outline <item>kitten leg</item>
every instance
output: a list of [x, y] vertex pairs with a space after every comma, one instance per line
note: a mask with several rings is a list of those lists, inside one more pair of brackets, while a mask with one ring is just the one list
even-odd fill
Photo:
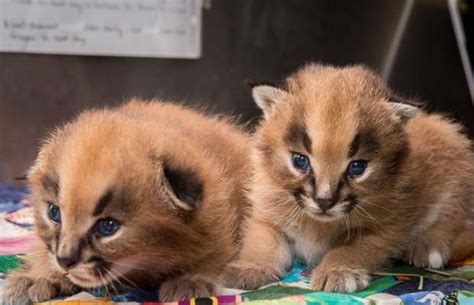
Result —
[[233, 287], [245, 289], [255, 289], [274, 281], [278, 280], [290, 266], [291, 262], [291, 252], [288, 242], [281, 232], [278, 232], [273, 226], [268, 223], [254, 219], [251, 219], [246, 229], [244, 237], [241, 251], [237, 260], [229, 264], [224, 273], [224, 284], [228, 287]]
[[321, 262], [312, 272], [312, 289], [317, 290], [330, 291], [344, 293], [349, 293], [366, 288], [369, 284], [369, 273], [382, 266], [395, 251], [396, 247], [396, 243], [393, 236], [372, 235], [363, 236], [346, 244], [334, 248], [326, 253]]
[[57, 296], [75, 294], [79, 289], [71, 283], [64, 275], [50, 269], [46, 253], [37, 256], [31, 263], [24, 265], [22, 269], [9, 274], [3, 289], [1, 304], [29, 304], [33, 302], [40, 302], [47, 301]]
[[[193, 268], [189, 270], [169, 278], [163, 282], [161, 284], [159, 288], [159, 297], [161, 301], [167, 302], [184, 300], [192, 298], [207, 297], [217, 295], [220, 287], [219, 278], [226, 264], [232, 256], [233, 252], [227, 252], [229, 248], [221, 244], [221, 248], [215, 251], [224, 251], [218, 253], [214, 251], [210, 252], [209, 256], [200, 258]], [[231, 251], [234, 251], [233, 246]]]
[[420, 236], [409, 245], [406, 257], [407, 262], [417, 267], [422, 268], [428, 267], [431, 268], [442, 268], [450, 258], [452, 254], [452, 248], [454, 241], [465, 229], [465, 219], [459, 219], [462, 214], [462, 210], [456, 214], [442, 214], [438, 220], [431, 226], [423, 232], [421, 232]]

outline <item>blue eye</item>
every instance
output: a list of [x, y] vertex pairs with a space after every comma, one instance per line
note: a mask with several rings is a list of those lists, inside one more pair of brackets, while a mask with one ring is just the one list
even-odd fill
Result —
[[363, 160], [355, 160], [357, 161], [352, 161], [349, 165], [347, 171], [348, 175], [352, 178], [355, 178], [362, 175], [366, 170], [368, 164], [367, 161]]
[[295, 168], [301, 171], [307, 171], [309, 168], [310, 162], [308, 158], [308, 157], [298, 153], [293, 153], [292, 156], [292, 163]]
[[116, 233], [119, 229], [121, 225], [119, 222], [111, 218], [106, 218], [98, 220], [96, 227], [96, 230], [100, 235], [105, 236], [110, 236]]
[[61, 221], [61, 215], [60, 208], [57, 206], [51, 203], [49, 203], [48, 210], [48, 216], [52, 221], [56, 223], [60, 223]]

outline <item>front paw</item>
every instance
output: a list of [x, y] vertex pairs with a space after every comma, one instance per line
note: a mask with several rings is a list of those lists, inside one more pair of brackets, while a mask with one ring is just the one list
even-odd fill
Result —
[[448, 259], [450, 256], [450, 252], [449, 248], [443, 245], [427, 244], [422, 242], [418, 242], [408, 249], [405, 261], [414, 266], [420, 268], [432, 268], [437, 269], [441, 268], [446, 264]]
[[225, 271], [223, 281], [226, 287], [246, 289], [248, 290], [260, 288], [260, 287], [275, 281], [279, 281], [279, 272], [272, 268], [266, 268], [261, 266], [242, 264], [234, 263], [236, 264], [230, 264]]
[[315, 268], [312, 273], [312, 289], [319, 291], [323, 291], [345, 293], [351, 293], [366, 288], [369, 284], [369, 277], [368, 272], [364, 269], [356, 269], [344, 267], [335, 267], [325, 268], [320, 266]]
[[79, 288], [71, 283], [68, 279], [63, 277], [39, 278], [33, 278], [22, 272], [17, 272], [9, 275], [3, 288], [3, 293], [0, 297], [0, 304], [30, 304], [34, 302], [41, 302], [50, 300], [58, 296], [65, 295], [69, 296], [79, 292]]
[[209, 280], [205, 278], [200, 276], [196, 276], [186, 277], [185, 276], [171, 279], [163, 283], [162, 284], [159, 290], [159, 294], [160, 300], [165, 302], [185, 300], [193, 298], [203, 297], [207, 297], [211, 296], [215, 294], [216, 288], [215, 284]]
[[5, 287], [3, 288], [2, 303], [11, 304], [30, 304], [33, 302], [40, 302], [47, 301], [58, 295], [58, 287], [45, 279], [34, 280], [25, 276], [18, 275], [16, 276], [12, 276], [8, 278]]

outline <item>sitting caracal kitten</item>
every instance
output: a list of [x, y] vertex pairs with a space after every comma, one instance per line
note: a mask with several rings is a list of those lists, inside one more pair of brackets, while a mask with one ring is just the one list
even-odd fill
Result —
[[162, 282], [159, 292], [161, 300], [172, 300], [216, 294], [215, 279], [235, 253], [239, 225], [246, 202], [243, 183], [248, 174], [249, 139], [245, 133], [224, 119], [208, 116], [181, 106], [155, 101], [148, 103], [135, 100], [117, 109], [87, 111], [72, 122], [54, 131], [42, 147], [36, 161], [29, 174], [35, 217], [35, 226], [42, 245], [33, 260], [21, 270], [9, 276], [4, 292], [4, 300], [16, 303], [38, 302], [75, 292], [80, 288], [109, 287], [157, 287]]
[[[379, 77], [362, 67], [337, 68], [313, 64], [305, 67], [289, 78], [285, 89], [267, 85], [253, 87], [254, 100], [264, 110], [264, 118], [255, 136], [255, 151], [253, 157], [255, 171], [249, 193], [253, 206], [252, 214], [246, 226], [240, 258], [228, 266], [224, 277], [228, 285], [252, 289], [273, 281], [287, 271], [293, 259], [299, 259], [311, 266], [317, 265], [312, 272], [312, 286], [315, 290], [351, 292], [368, 287], [370, 273], [378, 270], [388, 263], [391, 258], [402, 258], [418, 267], [441, 268], [456, 251], [451, 247], [460, 233], [465, 233], [469, 210], [473, 208], [474, 188], [474, 157], [469, 139], [460, 133], [461, 127], [438, 115], [428, 115], [414, 106], [395, 99]], [[468, 232], [469, 237], [474, 238], [474, 232]]]

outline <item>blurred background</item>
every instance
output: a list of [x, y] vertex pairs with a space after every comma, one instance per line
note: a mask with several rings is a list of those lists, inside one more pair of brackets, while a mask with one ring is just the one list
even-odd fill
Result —
[[[13, 183], [13, 178], [22, 176], [35, 158], [39, 142], [52, 127], [70, 119], [81, 110], [92, 107], [118, 104], [131, 97], [175, 99], [191, 104], [207, 105], [216, 112], [239, 115], [242, 123], [257, 117], [261, 114], [251, 99], [245, 80], [279, 81], [305, 63], [313, 61], [336, 65], [365, 64], [382, 74], [392, 88], [402, 95], [428, 101], [428, 110], [447, 112], [464, 124], [470, 136], [474, 136], [474, 110], [453, 21], [447, 1], [440, 0], [392, 1], [369, 0], [347, 1], [319, 0], [216, 0], [203, 2], [201, 37], [201, 56], [196, 59], [186, 59], [30, 54], [19, 52], [0, 52], [0, 181]], [[461, 1], [463, 15], [471, 14], [470, 21], [472, 26], [472, 1]]]

